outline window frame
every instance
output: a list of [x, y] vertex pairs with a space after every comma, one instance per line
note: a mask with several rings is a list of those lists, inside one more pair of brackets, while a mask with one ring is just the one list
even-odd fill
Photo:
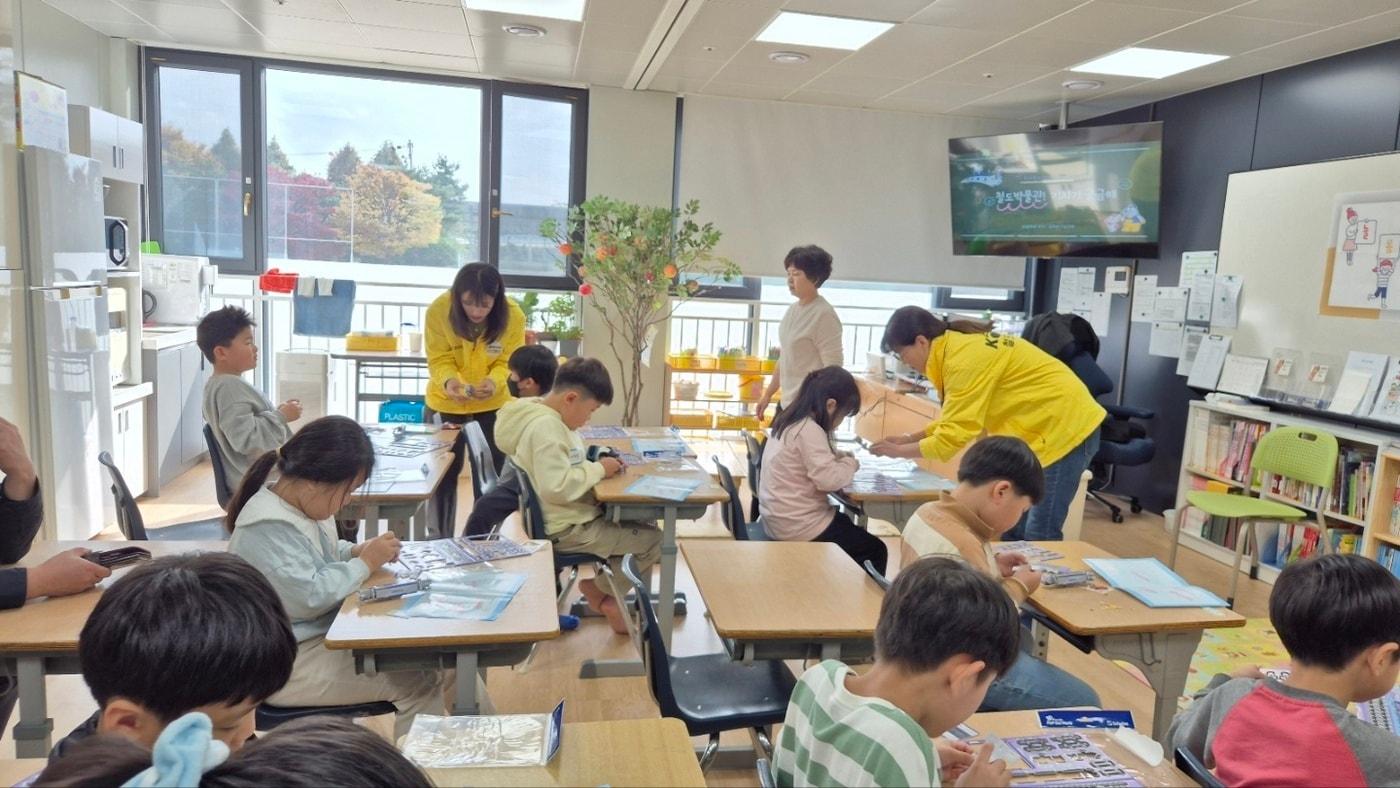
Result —
[[[500, 204], [501, 105], [504, 95], [566, 100], [574, 103], [570, 158], [570, 206], [582, 203], [586, 192], [588, 90], [395, 69], [298, 60], [218, 54], [167, 48], [141, 47], [141, 59], [147, 92], [140, 105], [146, 130], [148, 150], [147, 163], [149, 181], [147, 238], [163, 238], [163, 196], [160, 183], [160, 150], [159, 95], [156, 77], [160, 65], [201, 69], [238, 70], [243, 79], [241, 97], [243, 104], [242, 130], [245, 173], [252, 172], [252, 228], [245, 227], [245, 262], [228, 268], [224, 262], [212, 259], [223, 273], [259, 275], [267, 270], [267, 220], [268, 200], [265, 148], [268, 140], [266, 122], [266, 70], [271, 69], [478, 88], [482, 98], [481, 158], [480, 261], [499, 269], [499, 219], [490, 215]], [[501, 273], [510, 289], [571, 291], [577, 288], [571, 276], [576, 261], [569, 260], [570, 270], [555, 277]], [[252, 245], [247, 244], [247, 234], [251, 229]]]

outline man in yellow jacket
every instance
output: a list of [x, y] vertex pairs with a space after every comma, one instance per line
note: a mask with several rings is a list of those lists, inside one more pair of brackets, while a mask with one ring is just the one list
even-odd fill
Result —
[[942, 414], [922, 432], [890, 437], [871, 448], [877, 454], [900, 457], [926, 457], [945, 461], [982, 433], [1019, 437], [1030, 446], [1045, 470], [1046, 494], [1007, 535], [1007, 539], [1061, 540], [1064, 520], [1083, 474], [1099, 447], [1099, 429], [1108, 414], [1067, 366], [1026, 340], [989, 332], [990, 326], [972, 321], [943, 321], [921, 307], [909, 306], [897, 310], [888, 323], [882, 343], [886, 352], [895, 352], [905, 364], [924, 371], [941, 398]]

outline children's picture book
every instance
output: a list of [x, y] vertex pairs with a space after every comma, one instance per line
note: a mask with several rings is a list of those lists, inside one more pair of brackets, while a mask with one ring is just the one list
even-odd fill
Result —
[[1376, 396], [1375, 403], [1370, 413], [1372, 419], [1400, 424], [1400, 357], [1390, 357], [1388, 368], [1381, 380]]
[[1226, 602], [1207, 590], [1191, 585], [1155, 558], [1113, 559], [1087, 558], [1084, 562], [1110, 585], [1131, 595], [1150, 607], [1227, 607]]

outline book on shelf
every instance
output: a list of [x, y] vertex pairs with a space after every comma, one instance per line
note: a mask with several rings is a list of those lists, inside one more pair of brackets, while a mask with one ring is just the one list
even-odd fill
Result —
[[1400, 578], [1400, 548], [1386, 544], [1378, 545], [1376, 560], [1379, 563], [1393, 574]]
[[1272, 494], [1300, 503], [1302, 507], [1315, 510], [1321, 506], [1326, 513], [1343, 515], [1355, 519], [1365, 519], [1371, 503], [1370, 499], [1375, 475], [1375, 456], [1360, 448], [1344, 445], [1339, 452], [1333, 483], [1330, 490], [1278, 476], [1270, 477], [1269, 489]]
[[1392, 497], [1392, 502], [1389, 520], [1389, 528], [1392, 535], [1400, 536], [1400, 477], [1397, 477]]

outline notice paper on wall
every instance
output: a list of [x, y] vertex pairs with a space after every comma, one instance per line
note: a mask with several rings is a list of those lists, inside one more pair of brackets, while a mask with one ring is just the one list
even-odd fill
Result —
[[1214, 390], [1218, 384], [1230, 346], [1231, 337], [1211, 334], [1205, 337], [1200, 344], [1187, 381], [1188, 386], [1199, 389]]
[[1217, 268], [1218, 251], [1191, 251], [1182, 253], [1179, 283], [1184, 286], [1189, 286], [1196, 277], [1202, 275], [1215, 275]]
[[1071, 312], [1087, 320], [1100, 338], [1107, 336], [1110, 329], [1110, 321], [1109, 321], [1111, 302], [1108, 292], [1093, 292], [1071, 308]]
[[1158, 279], [1156, 275], [1140, 275], [1134, 277], [1131, 310], [1131, 321], [1136, 322], [1153, 322], [1155, 309], [1155, 299]]
[[1150, 336], [1149, 347], [1149, 355], [1175, 358], [1179, 356], [1182, 347], [1183, 327], [1181, 323], [1171, 322], [1153, 322]]
[[1217, 387], [1219, 391], [1250, 397], [1258, 397], [1270, 362], [1265, 358], [1228, 354]]
[[1184, 326], [1181, 344], [1181, 353], [1178, 359], [1176, 374], [1182, 376], [1188, 376], [1190, 372], [1202, 341], [1209, 333], [1207, 328], [1203, 326], [1188, 326]]
[[1372, 383], [1373, 375], [1366, 371], [1347, 367], [1343, 372], [1336, 390], [1327, 409], [1332, 412], [1347, 415], [1354, 415], [1362, 405], [1365, 396]]
[[1242, 287], [1242, 277], [1238, 275], [1217, 275], [1214, 280], [1214, 288], [1210, 320], [1213, 326], [1220, 328], [1228, 328], [1233, 329], [1238, 326], [1238, 308]]
[[1091, 267], [1067, 267], [1060, 270], [1059, 286], [1057, 296], [1057, 311], [1065, 314], [1073, 312], [1077, 308], [1084, 306], [1090, 297], [1094, 295], [1095, 269]]
[[1189, 287], [1157, 287], [1155, 294], [1153, 320], [1159, 322], [1174, 322], [1181, 323], [1186, 321]]
[[1211, 311], [1214, 294], [1214, 284], [1215, 276], [1211, 274], [1198, 274], [1189, 281], [1190, 289], [1187, 310], [1187, 320], [1191, 322], [1208, 323], [1211, 319]]

